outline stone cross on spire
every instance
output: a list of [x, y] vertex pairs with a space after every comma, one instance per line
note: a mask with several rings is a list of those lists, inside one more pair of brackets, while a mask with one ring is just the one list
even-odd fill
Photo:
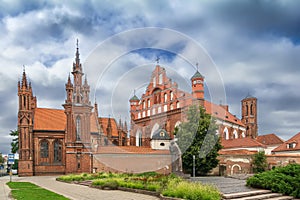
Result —
[[155, 61], [156, 61], [158, 66], [160, 58], [158, 55]]

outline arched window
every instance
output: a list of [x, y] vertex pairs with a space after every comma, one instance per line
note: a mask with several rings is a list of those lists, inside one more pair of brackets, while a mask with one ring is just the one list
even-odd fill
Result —
[[247, 117], [248, 113], [248, 105], [246, 105], [246, 112], [245, 114]]
[[144, 110], [146, 106], [146, 102], [144, 101], [143, 101], [143, 108]]
[[170, 91], [170, 100], [172, 101], [174, 96], [172, 91], [171, 93]]
[[170, 110], [173, 110], [174, 108], [173, 104], [170, 105]]
[[62, 160], [62, 145], [60, 141], [56, 140], [55, 139], [54, 146], [54, 162], [61, 162]]
[[161, 107], [158, 107], [158, 113], [161, 113]]
[[224, 134], [223, 138], [226, 140], [230, 139], [229, 138], [229, 133], [227, 128], [226, 126], [223, 132], [223, 136]]
[[150, 99], [148, 99], [147, 102], [147, 106], [149, 109], [150, 105]]
[[156, 114], [155, 109], [154, 107], [152, 110], [152, 115], [155, 115]]
[[153, 87], [156, 87], [156, 77], [153, 77]]
[[76, 140], [79, 141], [80, 141], [81, 131], [81, 120], [79, 116], [76, 118]]
[[180, 108], [180, 103], [179, 100], [176, 104], [176, 108]]
[[159, 84], [162, 84], [163, 82], [163, 74], [160, 74], [159, 77]]
[[47, 140], [42, 140], [40, 143], [40, 154], [41, 158], [48, 158], [49, 152], [48, 154], [49, 150], [49, 144]]
[[167, 105], [164, 105], [164, 112], [167, 112]]
[[166, 92], [164, 95], [164, 102], [167, 102], [167, 96], [168, 96]]
[[237, 139], [238, 138], [238, 134], [236, 130], [235, 129], [233, 133], [234, 139]]
[[250, 115], [253, 115], [253, 104], [251, 104], [250, 107]]

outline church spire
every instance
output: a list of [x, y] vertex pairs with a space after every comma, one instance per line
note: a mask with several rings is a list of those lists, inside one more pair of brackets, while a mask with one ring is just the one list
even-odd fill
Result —
[[27, 83], [27, 79], [25, 70], [25, 66], [23, 64], [23, 70], [22, 83], [22, 88], [25, 88], [23, 87], [27, 88], [28, 84]]
[[77, 38], [76, 47], [75, 62], [74, 64], [73, 62], [73, 71], [77, 71], [82, 72], [82, 69], [80, 61], [80, 57], [78, 56], [80, 56], [79, 49], [79, 42]]

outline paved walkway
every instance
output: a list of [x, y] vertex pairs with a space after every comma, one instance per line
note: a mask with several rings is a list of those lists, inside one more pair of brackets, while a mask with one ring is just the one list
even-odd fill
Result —
[[[159, 198], [152, 196], [115, 190], [111, 191], [101, 190], [80, 185], [75, 184], [71, 184], [60, 182], [55, 180], [56, 177], [50, 176], [36, 176], [32, 177], [13, 177], [13, 181], [20, 181], [31, 182], [44, 188], [54, 192], [62, 195], [73, 200], [97, 200], [101, 199], [106, 200], [116, 200], [120, 199], [125, 200], [158, 200]], [[0, 199], [4, 200], [8, 199], [9, 188], [5, 187], [5, 182], [9, 181], [9, 176], [0, 178]]]
[[246, 184], [246, 180], [241, 180], [232, 178], [220, 177], [214, 177], [208, 176], [206, 177], [199, 177], [191, 178], [191, 180], [197, 182], [201, 182], [205, 184], [211, 184], [216, 186], [222, 193], [226, 194], [230, 193], [245, 192], [256, 190], [258, 189], [256, 189], [247, 187]]
[[3, 200], [9, 200], [12, 198], [9, 198], [10, 189], [6, 184], [6, 182], [9, 182], [10, 178], [9, 176], [2, 176], [4, 177], [0, 177], [0, 199]]

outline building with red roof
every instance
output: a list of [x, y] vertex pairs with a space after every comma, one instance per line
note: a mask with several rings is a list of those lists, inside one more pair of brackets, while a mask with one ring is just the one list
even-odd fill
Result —
[[[200, 105], [204, 107], [207, 113], [216, 118], [216, 122], [219, 126], [217, 134], [219, 134], [223, 141], [227, 143], [232, 140], [244, 138], [251, 138], [254, 140], [257, 136], [257, 99], [253, 97], [249, 96], [242, 100], [242, 119], [237, 118], [234, 114], [230, 113], [228, 105], [219, 105], [204, 99], [204, 83], [205, 79], [203, 75], [197, 70], [195, 74], [191, 77], [191, 84], [192, 92], [190, 93], [179, 89], [177, 83], [172, 81], [167, 75], [166, 70], [157, 63], [144, 94], [139, 99], [135, 94], [130, 100], [131, 129], [130, 133], [131, 137], [131, 145], [140, 146], [154, 147], [153, 140], [154, 133], [158, 130], [164, 130], [173, 138], [173, 134], [175, 129], [178, 125], [186, 120], [185, 112], [192, 105]], [[168, 145], [161, 143], [164, 148], [168, 150]]]

